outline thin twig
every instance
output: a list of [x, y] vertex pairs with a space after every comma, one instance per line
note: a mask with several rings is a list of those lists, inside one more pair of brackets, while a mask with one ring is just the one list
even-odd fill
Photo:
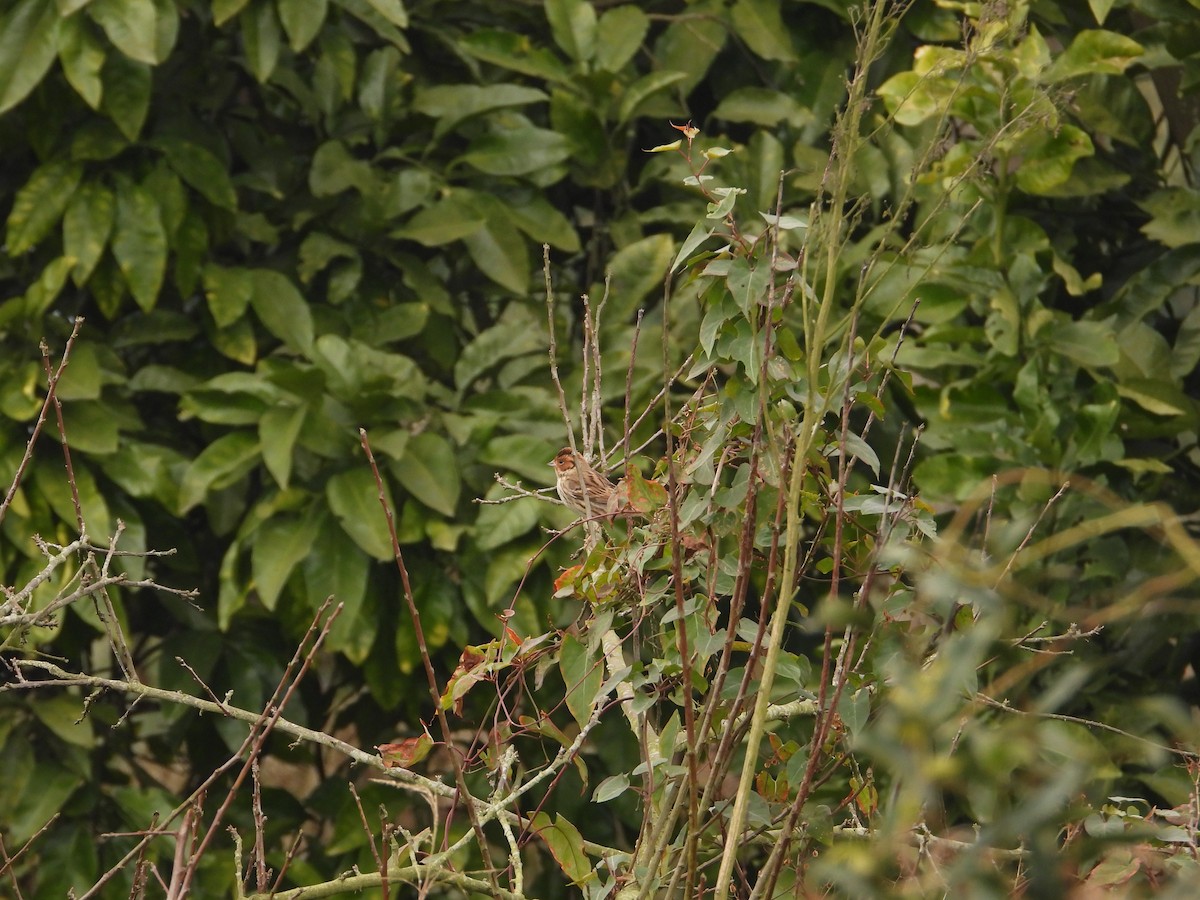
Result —
[[1023, 549], [1027, 546], [1038, 526], [1054, 504], [1061, 498], [1070, 485], [1070, 481], [1064, 481], [1056, 493], [1043, 505], [1036, 519], [1027, 531], [1019, 545], [1010, 556], [1005, 566], [993, 584], [993, 588], [997, 587], [1005, 578]]
[[1, 523], [22, 482], [25, 470], [32, 458], [34, 448], [44, 426], [51, 404], [55, 402], [57, 386], [69, 363], [70, 354], [76, 338], [85, 320], [81, 317], [76, 317], [74, 321], [72, 331], [67, 340], [58, 366], [50, 376], [47, 386], [47, 393], [26, 445], [26, 449], [18, 466], [4, 499], [0, 504], [0, 521]]
[[441, 699], [442, 694], [432, 662], [403, 554], [398, 540], [393, 513], [388, 501], [381, 474], [370, 446], [366, 430], [359, 428], [360, 441], [375, 479], [380, 503], [384, 514], [391, 541], [394, 558], [401, 580], [405, 602], [407, 606], [426, 676], [428, 687], [443, 741], [453, 766], [458, 794], [464, 804], [476, 838], [489, 882], [495, 890], [499, 888], [488, 845], [467, 784], [461, 758], [454, 742]]
[[1064, 714], [1042, 712], [1018, 709], [1010, 705], [1007, 700], [997, 700], [978, 691], [975, 696], [978, 701], [989, 707], [1018, 716], [1054, 720], [1082, 725], [1089, 728], [1107, 731], [1147, 745], [1159, 750], [1190, 760], [1200, 760], [1200, 753], [1168, 746], [1102, 722]]

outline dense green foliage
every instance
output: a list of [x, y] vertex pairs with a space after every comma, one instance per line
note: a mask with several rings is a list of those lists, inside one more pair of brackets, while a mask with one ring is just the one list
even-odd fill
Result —
[[[39, 338], [57, 355], [78, 315], [86, 318], [58, 391], [86, 532], [102, 546], [123, 522], [122, 550], [178, 548], [178, 555], [116, 559], [126, 576], [200, 591], [196, 601], [133, 586], [108, 589], [142, 681], [261, 709], [321, 604], [332, 594], [343, 610], [286, 717], [366, 748], [418, 730], [434, 709], [358, 427], [366, 428], [383, 473], [427, 642], [444, 686], [464, 645], [543, 634], [561, 678], [509, 651], [500, 669], [556, 718], [538, 726], [552, 749], [602, 702], [599, 640], [557, 635], [584, 612], [646, 641], [627, 681], [658, 717], [659, 747], [639, 749], [615, 709], [544, 810], [588, 840], [624, 850], [660, 786], [637, 806], [621, 779], [680, 776], [669, 734], [693, 733], [692, 715], [732, 721], [736, 679], [760, 663], [780, 673], [771, 701], [835, 699], [825, 715], [787, 721], [751, 760], [749, 827], [776, 828], [793, 806], [803, 822], [781, 881], [844, 891], [1061, 888], [1080, 879], [1144, 888], [1195, 872], [1169, 850], [1197, 833], [1149, 811], [1197, 802], [1192, 775], [1163, 746], [1195, 748], [1195, 545], [1152, 501], [1189, 513], [1200, 503], [1196, 440], [1200, 314], [1200, 195], [1190, 183], [1200, 156], [1200, 12], [1188, 0], [869, 6], [772, 0], [511, 4], [472, 0], [15, 0], [0, 15], [0, 214], [0, 474], [15, 474], [46, 392]], [[243, 743], [244, 724], [112, 693], [96, 696], [78, 724], [83, 692], [0, 692], [0, 837], [9, 856], [60, 813], [11, 871], [29, 898], [83, 893], [133, 844], [95, 835], [148, 828]], [[627, 390], [632, 414], [655, 409], [630, 435], [645, 476], [682, 484], [674, 514], [653, 484], [630, 487], [653, 516], [609, 529], [602, 547], [573, 562], [574, 536], [542, 546], [571, 516], [533, 498], [479, 506], [509, 493], [492, 474], [544, 487], [566, 430], [550, 376], [542, 245], [548, 244], [558, 365], [573, 408], [602, 360], [607, 446], [619, 444]], [[294, 766], [267, 779], [268, 853], [277, 871], [294, 833], [314, 820], [327, 830], [290, 865], [288, 884], [314, 883], [371, 860], [345, 761], [274, 737], [263, 756]], [[47, 565], [33, 537], [65, 545], [79, 533], [52, 415], [1, 523], [0, 578], [18, 590]], [[118, 676], [102, 615], [87, 599], [32, 628], [5, 623], [4, 655], [63, 657], [65, 668]], [[912, 844], [915, 823], [938, 837], [1030, 852], [999, 861], [974, 848], [928, 873]], [[769, 621], [780, 583], [796, 590], [781, 657], [731, 648]], [[567, 896], [563, 877], [592, 869], [554, 843], [527, 875], [530, 896]], [[470, 733], [497, 725], [496, 692], [458, 681]], [[236, 880], [229, 856], [204, 856], [195, 889], [216, 896]], [[584, 356], [583, 292], [601, 312], [597, 356]], [[33, 595], [34, 612], [77, 583], [69, 564]], [[364, 806], [388, 802], [402, 821], [408, 796], [363, 784]], [[659, 389], [691, 357], [668, 396], [675, 425], [668, 454]], [[835, 674], [821, 669], [839, 648], [861, 654]], [[771, 847], [741, 857], [748, 887]], [[128, 897], [134, 869], [125, 866], [105, 891]], [[174, 848], [162, 838], [147, 853], [166, 870]], [[721, 853], [715, 826], [688, 839]], [[702, 132], [666, 150], [689, 118]], [[691, 710], [686, 681], [715, 704]], [[246, 803], [230, 816], [249, 835]], [[591, 895], [617, 886], [606, 869]], [[915, 425], [923, 428], [908, 482]]]

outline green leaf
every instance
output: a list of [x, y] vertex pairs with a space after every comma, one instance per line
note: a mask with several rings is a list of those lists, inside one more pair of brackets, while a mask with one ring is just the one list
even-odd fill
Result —
[[730, 18], [737, 33], [757, 56], [769, 60], [788, 62], [797, 59], [791, 37], [791, 30], [784, 24], [781, 14], [781, 0], [737, 0], [730, 12]]
[[178, 35], [180, 14], [178, 6], [174, 0], [152, 0], [156, 9], [157, 17], [155, 32], [155, 56], [160, 63], [166, 60], [174, 49]]
[[975, 492], [984, 481], [994, 475], [997, 470], [997, 462], [990, 457], [952, 452], [945, 452], [924, 459], [915, 466], [914, 482], [920, 486], [922, 495], [928, 497], [943, 497], [963, 500]]
[[81, 17], [73, 16], [62, 20], [59, 41], [58, 56], [67, 80], [86, 103], [94, 110], [99, 110], [103, 94], [103, 84], [101, 73], [106, 56], [104, 49], [87, 28], [83, 27]]
[[253, 365], [257, 358], [258, 349], [252, 325], [248, 318], [242, 318], [228, 326], [213, 331], [210, 336], [213, 346], [220, 353], [230, 359], [247, 366]]
[[1200, 282], [1200, 246], [1188, 245], [1167, 252], [1144, 268], [1134, 273], [1118, 291], [1113, 303], [1123, 322], [1136, 321], [1161, 308], [1178, 290], [1181, 285]]
[[597, 786], [593, 793], [592, 798], [592, 803], [605, 803], [619, 796], [629, 788], [630, 784], [629, 776], [623, 773], [607, 777]]
[[104, 376], [99, 364], [96, 344], [80, 340], [75, 346], [70, 356], [69, 363], [58, 383], [56, 395], [61, 400], [97, 400], [101, 395]]
[[742, 312], [747, 318], [751, 317], [755, 308], [760, 305], [765, 306], [770, 279], [769, 264], [761, 264], [752, 267], [746, 259], [735, 259], [730, 266], [726, 279], [728, 290]]
[[1036, 195], [1048, 193], [1068, 179], [1077, 160], [1094, 155], [1094, 148], [1090, 137], [1080, 129], [1070, 125], [1062, 125], [1052, 133], [1039, 131], [1034, 133], [1032, 145], [1025, 148], [1025, 157], [1017, 171], [1017, 185], [1023, 191]]
[[102, 256], [86, 286], [95, 299], [98, 307], [103, 315], [110, 320], [114, 319], [121, 309], [124, 300], [128, 293], [128, 286], [120, 271], [114, 258], [110, 255]]
[[342, 612], [332, 627], [327, 645], [330, 650], [344, 653], [353, 663], [361, 664], [367, 657], [376, 638], [377, 624], [373, 617], [362, 615], [367, 589], [370, 560], [346, 533], [326, 517], [319, 525], [321, 539], [315, 542], [304, 564], [304, 575], [310, 609], [315, 609], [329, 596], [342, 605]]
[[877, 92], [897, 123], [908, 126], [915, 126], [945, 110], [952, 97], [952, 92], [939, 80], [910, 71], [905, 71], [892, 76], [879, 87]]
[[159, 160], [150, 171], [140, 184], [155, 197], [163, 224], [169, 239], [176, 233], [188, 209], [188, 197], [182, 181], [163, 160]]
[[148, 65], [131, 60], [124, 55], [108, 55], [102, 71], [104, 86], [102, 105], [104, 112], [110, 117], [128, 141], [136, 141], [147, 116], [149, 108], [151, 88], [151, 73]]
[[372, 320], [363, 322], [364, 333], [360, 334], [356, 331], [353, 336], [367, 341], [373, 345], [380, 345], [413, 337], [421, 333], [429, 320], [430, 309], [426, 303], [420, 302], [396, 304], [386, 309]]
[[219, 27], [240, 13], [248, 4], [250, 0], [212, 0], [212, 12], [214, 24]]
[[1170, 373], [1174, 378], [1183, 379], [1200, 363], [1200, 304], [1191, 308], [1180, 324], [1172, 351], [1170, 366]]
[[369, 54], [362, 68], [358, 83], [358, 99], [360, 107], [373, 122], [382, 122], [389, 117], [396, 97], [396, 90], [402, 80], [400, 75], [401, 53], [393, 46], [385, 46]]
[[181, 369], [169, 366], [152, 364], [141, 367], [129, 380], [128, 385], [132, 392], [159, 392], [180, 395], [197, 386], [200, 382], [197, 377]]
[[300, 259], [297, 268], [297, 273], [302, 283], [307, 285], [315, 276], [326, 268], [336, 258], [356, 259], [360, 258], [358, 252], [353, 246], [321, 232], [315, 232], [308, 235], [301, 245], [299, 253]]
[[1116, 0], [1088, 0], [1088, 4], [1095, 18], [1097, 24], [1103, 25]]
[[328, 10], [328, 0], [277, 0], [278, 13], [284, 30], [288, 38], [291, 49], [296, 53], [303, 51], [320, 32], [325, 22]]
[[255, 285], [249, 271], [242, 268], [226, 268], [210, 263], [203, 268], [203, 284], [206, 301], [214, 321], [219, 328], [225, 328], [242, 318], [253, 294]]
[[633, 117], [641, 106], [650, 98], [669, 87], [685, 80], [687, 76], [685, 72], [667, 70], [652, 72], [638, 79], [627, 87], [619, 102], [617, 109], [617, 122], [623, 124]]
[[553, 473], [548, 464], [554, 451], [543, 438], [528, 434], [507, 434], [492, 438], [484, 448], [480, 455], [480, 461], [498, 469], [503, 472], [512, 472], [537, 484], [548, 485], [553, 483]]
[[587, 647], [570, 633], [563, 635], [559, 665], [566, 689], [566, 703], [577, 724], [582, 728], [590, 720], [603, 682], [603, 667], [598, 657], [588, 651]]
[[454, 192], [435, 204], [422, 210], [412, 217], [406, 225], [392, 232], [392, 236], [415, 241], [427, 247], [440, 246], [464, 238], [480, 229], [487, 218], [470, 200], [466, 193]]
[[[336, 5], [362, 22], [387, 44], [394, 46], [405, 54], [411, 53], [411, 48], [403, 33], [394, 21], [390, 20], [389, 15], [395, 17], [397, 6], [402, 14], [404, 9], [397, 3], [382, 3], [377, 6], [375, 0], [336, 0]], [[388, 9], [388, 15], [381, 14], [380, 8]]]
[[59, 160], [40, 165], [17, 192], [6, 225], [6, 251], [11, 256], [21, 255], [41, 242], [62, 217], [83, 174], [80, 164]]
[[611, 8], [600, 17], [596, 33], [595, 62], [599, 69], [615, 73], [624, 67], [632, 58], [642, 44], [649, 29], [649, 17], [635, 4], [626, 4]]
[[566, 82], [569, 77], [566, 67], [551, 51], [535, 45], [526, 35], [493, 29], [478, 29], [455, 42], [463, 51], [485, 62], [533, 77], [553, 82]]
[[482, 86], [470, 84], [436, 84], [417, 91], [412, 104], [413, 109], [417, 112], [438, 120], [434, 133], [434, 138], [439, 138], [450, 131], [454, 126], [471, 117], [487, 111], [548, 101], [548, 95], [541, 90], [516, 84], [495, 84]]
[[479, 334], [463, 350], [454, 366], [454, 382], [459, 392], [463, 392], [479, 375], [509, 358], [531, 353], [543, 354], [545, 345], [544, 328], [524, 306], [510, 305], [497, 324]]
[[672, 263], [670, 271], [675, 273], [679, 268], [701, 244], [711, 236], [715, 229], [707, 224], [706, 220], [701, 220], [693, 228], [681, 246]]
[[455, 453], [449, 442], [439, 434], [426, 431], [411, 438], [408, 442], [403, 456], [392, 463], [391, 470], [405, 490], [423, 504], [448, 517], [454, 517], [461, 489], [460, 477]]
[[319, 147], [314, 155], [309, 175], [309, 187], [316, 197], [332, 196], [354, 187], [365, 194], [374, 190], [374, 181], [369, 164], [353, 157], [340, 141], [327, 141]]
[[544, 243], [568, 253], [578, 252], [581, 246], [578, 234], [568, 218], [551, 204], [542, 193], [531, 193], [523, 204], [509, 203], [504, 204], [505, 213], [518, 228], [538, 244]]
[[472, 142], [468, 150], [456, 162], [466, 164], [488, 175], [507, 176], [523, 175], [548, 169], [565, 161], [570, 156], [570, 147], [566, 138], [554, 131], [528, 126], [483, 135]]
[[112, 121], [107, 119], [94, 119], [82, 125], [72, 133], [70, 140], [69, 155], [71, 159], [82, 162], [89, 161], [105, 161], [113, 158], [122, 152], [129, 146], [129, 142]]
[[54, 60], [59, 42], [60, 18], [54, 4], [45, 0], [21, 0], [0, 22], [0, 115], [18, 104], [40, 83]]
[[46, 265], [39, 276], [27, 290], [25, 296], [25, 314], [29, 317], [38, 317], [46, 312], [62, 290], [72, 266], [72, 260], [65, 256], [54, 259]]
[[668, 234], [656, 234], [636, 241], [623, 247], [611, 256], [608, 265], [611, 301], [614, 310], [619, 310], [621, 314], [630, 314], [647, 296], [660, 296], [674, 249], [674, 242]]
[[207, 256], [208, 246], [208, 232], [206, 224], [195, 208], [189, 207], [174, 237], [174, 278], [177, 291], [184, 297], [190, 296], [200, 275], [201, 264]]
[[77, 286], [82, 286], [88, 279], [99, 260], [112, 232], [115, 216], [115, 199], [112, 191], [98, 181], [86, 182], [72, 197], [63, 217], [63, 245], [65, 255], [74, 260], [73, 279]]
[[[336, 474], [330, 478], [326, 486], [326, 499], [330, 508], [339, 521], [342, 528], [358, 547], [372, 557], [381, 561], [393, 559], [393, 550], [384, 513], [378, 498], [378, 490], [372, 472], [363, 464], [357, 468]], [[388, 495], [388, 507], [395, 512], [395, 506]]]
[[224, 209], [233, 210], [237, 209], [237, 197], [226, 166], [213, 154], [201, 145], [176, 137], [165, 137], [155, 141], [155, 146], [163, 152], [170, 166], [185, 182], [213, 204]]
[[289, 279], [281, 273], [265, 269], [256, 269], [249, 274], [253, 288], [250, 303], [259, 319], [271, 334], [278, 338], [291, 350], [309, 356], [313, 346], [314, 328], [311, 314], [308, 304]]
[[153, 0], [92, 0], [85, 9], [89, 17], [101, 27], [110, 41], [129, 59], [151, 65], [162, 62], [158, 55], [157, 36], [158, 14]]
[[165, 273], [167, 257], [167, 239], [158, 204], [153, 194], [145, 187], [122, 178], [118, 183], [115, 222], [112, 244], [113, 254], [136, 302], [143, 311], [148, 311], [155, 306]]
[[[64, 768], [60, 763], [47, 761], [39, 766], [25, 783], [16, 783], [11, 787], [16, 797], [6, 800], [6, 840], [20, 846], [34, 836], [54, 816], [61, 813], [83, 780], [80, 776]], [[9, 741], [13, 744], [25, 742]], [[52, 4], [46, 5], [53, 10]]]
[[326, 376], [330, 391], [340, 399], [354, 401], [371, 391], [379, 391], [389, 395], [401, 395], [413, 402], [418, 402], [424, 397], [425, 387], [420, 370], [412, 359], [406, 356], [377, 349], [356, 340], [348, 340], [332, 334], [325, 334], [317, 338], [311, 358]]
[[112, 406], [97, 401], [89, 402], [70, 403], [64, 406], [64, 417], [68, 439], [73, 450], [96, 455], [112, 454], [118, 452], [120, 437], [120, 422]]
[[260, 84], [265, 84], [271, 78], [279, 59], [283, 36], [272, 0], [253, 0], [253, 6], [238, 18], [241, 24], [244, 51], [251, 72]]
[[407, 13], [401, 0], [367, 0], [367, 3], [389, 23], [399, 28], [405, 28], [409, 25]]
[[1157, 191], [1138, 204], [1153, 218], [1141, 227], [1142, 232], [1152, 239], [1172, 248], [1190, 244], [1200, 243], [1200, 191], [1184, 187], [1171, 187]]
[[681, 71], [688, 74], [680, 87], [681, 95], [686, 96], [705, 76], [728, 40], [730, 31], [724, 4], [706, 3], [691, 8], [694, 13], [703, 9], [706, 14], [685, 16], [676, 19], [654, 40], [651, 52], [657, 66], [662, 69]]
[[792, 94], [758, 86], [747, 86], [733, 90], [722, 99], [713, 113], [714, 117], [733, 122], [747, 122], [767, 128], [773, 128], [782, 121], [797, 128], [809, 124], [814, 118], [810, 109], [804, 107]]
[[261, 445], [264, 465], [281, 488], [287, 489], [292, 466], [294, 447], [307, 413], [307, 407], [303, 406], [291, 407], [275, 406], [265, 412], [259, 422], [259, 440]]
[[1100, 322], [1087, 320], [1056, 324], [1051, 327], [1048, 344], [1052, 351], [1066, 357], [1081, 366], [1090, 367], [1114, 366], [1120, 357], [1113, 320]]
[[838, 705], [838, 713], [851, 736], [858, 735], [867, 723], [870, 713], [870, 693], [864, 688], [853, 692], [847, 691], [843, 694]]
[[594, 52], [596, 33], [596, 12], [591, 3], [584, 0], [545, 0], [544, 7], [554, 40], [567, 56], [579, 63], [590, 61]]
[[1052, 83], [1083, 75], [1120, 75], [1145, 52], [1145, 48], [1135, 40], [1115, 32], [1103, 30], [1085, 30], [1076, 35], [1067, 49], [1052, 64], [1042, 77], [1045, 82]]
[[547, 813], [539, 811], [531, 819], [531, 829], [546, 843], [551, 854], [572, 883], [580, 883], [589, 876], [592, 867], [584, 849], [582, 836], [576, 827], [560, 814], [552, 821]]
[[463, 239], [472, 260], [484, 275], [515, 294], [524, 295], [528, 290], [531, 271], [527, 244], [518, 231], [501, 220], [489, 218], [483, 226]]
[[91, 719], [83, 715], [80, 702], [71, 696], [59, 694], [40, 698], [38, 703], [31, 704], [31, 708], [38, 720], [66, 743], [89, 749], [94, 747], [96, 742]]
[[274, 610], [280, 593], [294, 570], [308, 557], [319, 534], [320, 518], [312, 513], [321, 507], [314, 505], [306, 516], [273, 516], [261, 525], [254, 534], [251, 555], [253, 583], [260, 601], [267, 610]]
[[[112, 533], [113, 523], [108, 506], [92, 472], [91, 467], [76, 465], [74, 469], [78, 499], [89, 536], [99, 542], [105, 542]], [[74, 528], [77, 518], [74, 493], [66, 480], [49, 468], [41, 467], [34, 472], [37, 487], [61, 521]], [[67, 425], [68, 438], [74, 446], [70, 416], [64, 415]], [[94, 404], [78, 404], [80, 409]]]
[[1121, 381], [1115, 385], [1118, 394], [1123, 397], [1132, 401], [1149, 412], [1161, 416], [1179, 416], [1185, 414], [1193, 407], [1187, 396], [1175, 385], [1165, 381], [1147, 378], [1128, 378]]
[[214, 441], [195, 458], [184, 474], [180, 486], [178, 512], [181, 516], [206, 499], [209, 493], [218, 491], [233, 484], [256, 465], [260, 456], [260, 444], [254, 435], [246, 431], [237, 431], [222, 436]]
[[848, 430], [845, 436], [847, 450], [851, 457], [860, 460], [868, 466], [877, 478], [880, 472], [880, 461], [874, 449], [856, 433]]
[[[475, 538], [474, 545], [484, 551], [495, 549], [525, 534], [535, 527], [540, 519], [542, 504], [535, 500], [527, 498], [521, 498], [504, 503], [484, 505], [481, 509], [474, 526]], [[500, 495], [502, 491], [498, 486], [489, 492], [489, 498]]]

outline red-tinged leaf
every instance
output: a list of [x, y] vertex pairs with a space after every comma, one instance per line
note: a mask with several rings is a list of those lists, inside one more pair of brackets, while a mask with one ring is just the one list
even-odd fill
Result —
[[554, 581], [555, 594], [556, 596], [566, 588], [571, 588], [583, 569], [583, 565], [574, 565], [564, 570]]
[[456, 715], [462, 715], [462, 701], [466, 694], [477, 684], [491, 679], [487, 676], [482, 674], [475, 674], [470, 671], [452, 676], [441, 698], [441, 705], [443, 710], [452, 708]]
[[455, 673], [462, 672], [467, 672], [482, 664], [487, 659], [487, 652], [484, 648], [477, 646], [469, 645], [462, 652], [458, 669]]
[[623, 480], [628, 496], [629, 505], [638, 512], [648, 514], [666, 504], [667, 500], [667, 489], [655, 481], [645, 479], [636, 468], [630, 467]]
[[379, 754], [386, 768], [400, 768], [409, 769], [426, 758], [436, 744], [430, 735], [424, 733], [419, 736], [377, 746]]

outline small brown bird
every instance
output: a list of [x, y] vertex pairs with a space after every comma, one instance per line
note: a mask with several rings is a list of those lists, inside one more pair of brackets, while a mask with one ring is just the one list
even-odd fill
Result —
[[606, 516], [610, 517], [617, 511], [618, 499], [616, 486], [593, 468], [582, 456], [568, 448], [563, 448], [550, 464], [555, 469], [557, 493], [564, 504], [573, 511], [586, 517]]

